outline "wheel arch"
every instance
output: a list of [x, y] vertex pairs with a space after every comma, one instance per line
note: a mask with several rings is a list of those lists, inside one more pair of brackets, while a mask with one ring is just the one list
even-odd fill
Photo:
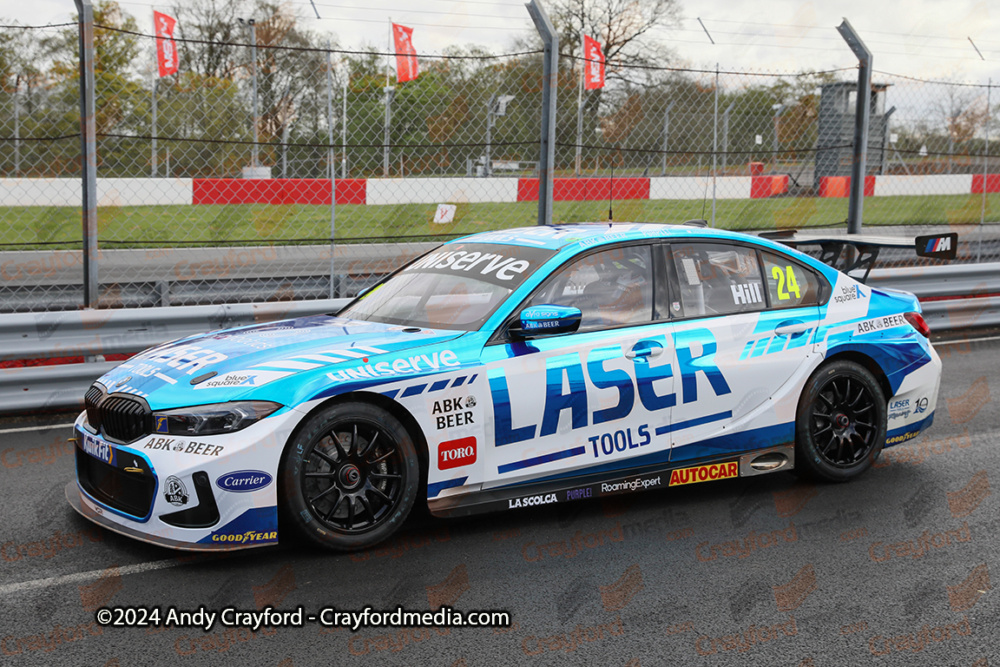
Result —
[[884, 394], [887, 403], [894, 393], [890, 382], [885, 372], [874, 358], [856, 349], [840, 350], [825, 358], [815, 372], [832, 362], [841, 360], [854, 362], [865, 368], [875, 377]]
[[366, 402], [377, 406], [387, 411], [400, 421], [406, 430], [414, 439], [414, 445], [419, 457], [421, 479], [420, 484], [421, 492], [426, 494], [428, 468], [429, 464], [429, 448], [427, 439], [418, 422], [409, 410], [397, 402], [379, 393], [364, 391], [351, 391], [331, 397], [315, 406], [301, 418], [290, 434], [283, 447], [282, 451], [294, 441], [300, 431], [313, 415], [334, 405], [352, 400]]

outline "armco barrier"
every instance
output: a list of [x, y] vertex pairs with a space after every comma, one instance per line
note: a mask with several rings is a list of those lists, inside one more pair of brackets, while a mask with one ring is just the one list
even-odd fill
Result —
[[15, 414], [33, 410], [56, 410], [82, 406], [83, 393], [95, 379], [121, 362], [103, 362], [103, 355], [135, 353], [157, 344], [212, 330], [263, 323], [289, 318], [336, 311], [347, 303], [348, 299], [294, 302], [135, 309], [98, 310], [31, 314], [0, 315], [0, 360], [85, 356], [94, 360], [90, 363], [0, 369], [0, 414]]
[[[137, 309], [128, 309], [0, 315], [0, 360], [83, 356], [91, 358], [94, 362], [0, 370], [0, 413], [21, 413], [32, 410], [73, 408], [82, 405], [82, 396], [91, 382], [114, 366], [116, 362], [102, 362], [105, 354], [130, 354], [163, 342], [207, 331], [334, 311], [346, 304], [347, 298], [335, 300]], [[867, 283], [872, 286], [901, 289], [915, 293], [922, 301], [925, 318], [933, 331], [957, 330], [1000, 326], [1000, 263], [977, 264], [873, 270]]]

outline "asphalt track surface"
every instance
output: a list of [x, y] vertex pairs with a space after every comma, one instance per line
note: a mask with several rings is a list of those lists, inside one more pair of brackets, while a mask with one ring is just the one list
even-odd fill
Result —
[[[614, 502], [591, 500], [452, 521], [415, 516], [401, 535], [368, 553], [337, 555], [294, 544], [209, 557], [180, 554], [109, 533], [80, 518], [66, 503], [63, 489], [74, 474], [67, 415], [45, 418], [57, 427], [40, 427], [40, 420], [0, 423], [0, 552], [0, 663], [52, 665], [442, 665], [446, 666], [591, 664], [635, 667], [657, 665], [1000, 665], [1000, 511], [997, 441], [1000, 412], [1000, 339], [937, 346], [945, 365], [934, 427], [918, 438], [885, 451], [876, 468], [851, 484], [811, 486], [786, 473], [617, 496]], [[363, 628], [356, 632], [308, 623], [302, 628], [263, 629], [125, 628], [97, 626], [94, 609], [104, 606], [175, 606], [180, 610], [274, 607], [316, 613], [323, 607], [429, 610], [443, 604], [462, 610], [505, 609], [513, 615], [511, 628], [414, 629]]]

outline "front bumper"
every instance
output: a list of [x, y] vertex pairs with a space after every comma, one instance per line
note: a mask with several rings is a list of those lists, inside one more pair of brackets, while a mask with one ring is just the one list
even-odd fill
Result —
[[74, 426], [77, 478], [66, 487], [67, 500], [78, 513], [102, 527], [152, 544], [193, 551], [220, 551], [271, 545], [278, 542], [277, 509], [277, 470], [284, 445], [300, 415], [292, 411], [282, 411], [233, 434], [191, 437], [151, 433], [123, 446], [85, 428], [85, 415], [81, 415]]

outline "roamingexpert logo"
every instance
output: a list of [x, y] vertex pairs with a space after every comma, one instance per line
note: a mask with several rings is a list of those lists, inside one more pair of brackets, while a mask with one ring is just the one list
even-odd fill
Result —
[[617, 493], [627, 491], [632, 492], [640, 489], [644, 490], [650, 488], [660, 486], [661, 482], [661, 476], [656, 476], [658, 477], [645, 479], [639, 478], [612, 483], [602, 483], [601, 488], [602, 493]]

